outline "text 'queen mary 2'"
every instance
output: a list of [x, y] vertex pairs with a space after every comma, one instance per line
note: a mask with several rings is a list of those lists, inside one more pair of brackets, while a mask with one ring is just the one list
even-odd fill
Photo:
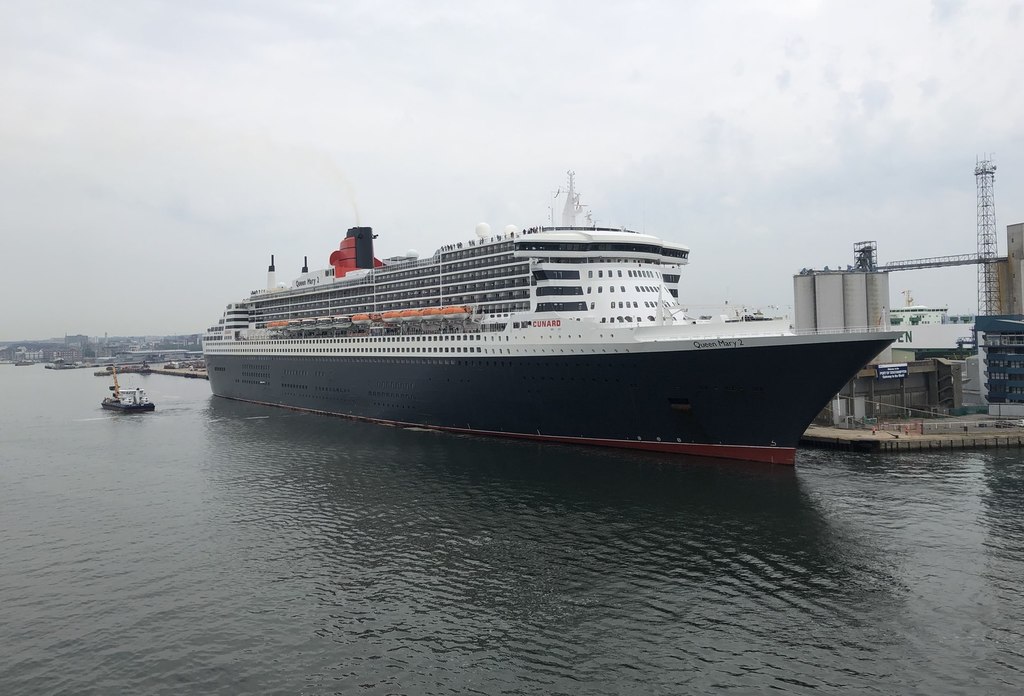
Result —
[[579, 204], [571, 178], [562, 225], [493, 233], [481, 224], [474, 240], [447, 245], [423, 260], [414, 254], [382, 260], [374, 257], [371, 228], [351, 228], [323, 271], [304, 269], [289, 287], [277, 286], [272, 258], [267, 287], [227, 306], [223, 318], [206, 332], [203, 345], [213, 394], [227, 398], [381, 422], [458, 432], [793, 464], [799, 437], [813, 418], [852, 375], [897, 337], [890, 331], [793, 332], [785, 318], [687, 316], [678, 299], [681, 269], [688, 261], [689, 248], [630, 230], [575, 225]]

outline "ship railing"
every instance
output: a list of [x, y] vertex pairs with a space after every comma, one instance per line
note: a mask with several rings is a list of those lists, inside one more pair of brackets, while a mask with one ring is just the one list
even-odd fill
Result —
[[791, 329], [791, 333], [800, 336], [827, 335], [856, 334], [865, 333], [884, 333], [898, 331], [899, 329], [887, 326], [883, 327], [876, 326], [872, 327], [850, 327], [827, 329]]
[[[714, 331], [715, 327], [723, 326], [723, 324], [711, 324], [706, 326], [708, 333], [704, 334], [687, 334], [682, 337], [686, 340], [703, 341], [728, 341], [739, 339], [790, 336], [810, 336], [867, 334], [894, 332], [894, 329], [878, 327], [823, 329], [811, 329], [795, 330], [790, 327], [780, 327], [738, 332]], [[671, 327], [664, 327], [669, 329], [668, 334], [657, 331], [663, 327], [655, 326], [636, 327], [638, 331], [651, 330], [647, 340], [676, 340], [680, 338], [679, 334], [671, 331]]]

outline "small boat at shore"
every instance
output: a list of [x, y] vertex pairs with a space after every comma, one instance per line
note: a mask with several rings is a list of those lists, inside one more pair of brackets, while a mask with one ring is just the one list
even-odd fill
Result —
[[150, 401], [142, 388], [130, 388], [124, 389], [120, 388], [117, 378], [117, 371], [115, 367], [111, 372], [114, 382], [110, 389], [112, 394], [101, 401], [101, 407], [105, 409], [126, 412], [146, 412], [155, 410], [155, 404]]

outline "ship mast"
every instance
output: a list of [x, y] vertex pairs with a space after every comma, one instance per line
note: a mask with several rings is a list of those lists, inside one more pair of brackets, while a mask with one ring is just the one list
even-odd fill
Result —
[[575, 190], [574, 179], [575, 175], [574, 171], [568, 170], [568, 188], [565, 202], [562, 213], [562, 227], [574, 227], [576, 224], [576, 218], [579, 208], [579, 195]]

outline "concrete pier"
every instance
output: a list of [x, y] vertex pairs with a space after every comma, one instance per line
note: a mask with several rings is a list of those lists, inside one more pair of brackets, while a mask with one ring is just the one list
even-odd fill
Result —
[[178, 369], [160, 368], [150, 368], [150, 373], [189, 378], [202, 379], [208, 379], [208, 375], [206, 369], [198, 369], [182, 368]]
[[850, 451], [875, 452], [940, 451], [993, 448], [1024, 448], [1024, 428], [991, 428], [989, 432], [979, 432], [976, 428], [965, 432], [950, 432], [921, 434], [913, 431], [897, 433], [886, 431], [854, 430], [817, 426], [811, 426], [805, 432], [800, 442], [801, 446]]

